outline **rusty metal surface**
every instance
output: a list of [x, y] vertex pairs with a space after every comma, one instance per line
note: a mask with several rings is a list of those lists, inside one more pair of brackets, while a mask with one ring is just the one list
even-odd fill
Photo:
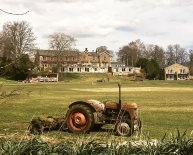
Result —
[[105, 110], [105, 107], [103, 103], [97, 100], [85, 100], [87, 101], [83, 101], [88, 104], [89, 104], [93, 107], [95, 107], [93, 108], [97, 111], [95, 112], [100, 112]]
[[121, 105], [121, 108], [124, 109], [128, 109], [132, 108], [133, 109], [137, 109], [137, 104], [135, 102], [125, 101], [126, 102], [123, 101]]
[[[121, 109], [128, 111], [126, 110], [130, 109], [137, 109], [137, 104], [133, 102], [125, 101], [127, 102], [122, 102], [121, 105]], [[117, 109], [118, 107], [118, 103], [114, 101], [105, 101], [104, 104], [106, 109]]]
[[114, 101], [105, 101], [104, 104], [105, 104], [105, 108], [108, 109], [117, 109], [118, 107], [118, 103]]
[[[118, 103], [114, 101], [106, 101], [103, 103], [97, 100], [91, 100], [93, 99], [89, 100], [81, 101], [82, 102], [85, 104], [87, 104], [91, 106], [95, 109], [96, 112], [103, 112], [107, 109], [111, 109], [116, 110], [118, 109]], [[127, 111], [130, 115], [131, 119], [134, 120], [138, 118], [137, 109], [138, 108], [136, 103], [128, 101], [123, 101], [121, 104], [121, 110]], [[75, 102], [76, 104], [81, 103], [79, 102]]]
[[129, 112], [131, 119], [132, 120], [136, 120], [138, 117], [138, 109], [136, 108], [138, 108], [136, 103], [128, 101], [127, 102], [123, 102], [122, 104], [122, 108], [121, 109], [126, 111]]

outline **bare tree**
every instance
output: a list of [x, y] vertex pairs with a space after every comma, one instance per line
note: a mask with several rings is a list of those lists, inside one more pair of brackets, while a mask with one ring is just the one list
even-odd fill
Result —
[[144, 46], [143, 42], [139, 41], [141, 40], [135, 40], [137, 41], [133, 41], [128, 44], [129, 45], [124, 46], [121, 48], [120, 49], [118, 53], [118, 61], [119, 61], [125, 64], [125, 65], [134, 66], [135, 66], [137, 62], [142, 55], [142, 51], [144, 51]]
[[163, 48], [159, 47], [161, 46], [156, 45], [155, 44], [152, 52], [151, 57], [151, 58], [156, 61], [159, 65], [160, 67], [164, 65], [165, 64], [164, 59], [164, 52]]
[[166, 55], [165, 55], [168, 66], [169, 65], [174, 64], [172, 63], [186, 64], [186, 63], [188, 60], [188, 55], [187, 51], [178, 44], [173, 44], [175, 45], [169, 45], [167, 49]]
[[22, 55], [25, 54], [31, 50], [35, 46], [34, 42], [36, 39], [33, 32], [32, 33], [32, 29], [29, 24], [25, 21], [20, 21], [22, 22], [9, 22], [5, 24], [4, 23], [3, 30], [2, 40], [3, 44], [3, 49], [4, 53], [12, 59], [14, 60], [18, 58]]
[[66, 53], [64, 52], [68, 50], [72, 50], [72, 48], [75, 44], [76, 40], [75, 38], [69, 35], [67, 35], [63, 33], [59, 32], [55, 32], [54, 34], [50, 35], [49, 36], [49, 43], [50, 49], [57, 50], [55, 51], [56, 63], [56, 68], [57, 72], [60, 72], [60, 68], [61, 64], [60, 58]]
[[55, 32], [54, 34], [50, 35], [49, 36], [49, 45], [51, 49], [59, 51], [62, 51], [71, 49], [73, 46], [74, 44], [75, 46], [75, 40], [76, 42], [75, 38], [69, 35], [67, 35], [63, 33], [59, 32]]
[[2, 38], [3, 34], [0, 30], [0, 59], [3, 55], [3, 36]]
[[168, 45], [167, 50], [165, 54], [165, 58], [167, 63], [167, 65], [171, 65], [176, 62], [175, 61], [174, 49], [172, 45]]
[[145, 49], [142, 54], [142, 57], [146, 59], [152, 59], [152, 57], [154, 49], [154, 45], [152, 44], [146, 44], [145, 47]]
[[108, 51], [108, 50], [107, 46], [100, 46], [96, 48], [96, 51], [100, 53], [101, 52]]

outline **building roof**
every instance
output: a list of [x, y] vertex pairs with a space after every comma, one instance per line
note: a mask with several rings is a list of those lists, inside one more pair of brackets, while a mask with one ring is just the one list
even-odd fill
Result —
[[176, 67], [176, 66], [189, 69], [188, 67], [177, 63], [174, 63], [174, 64], [166, 66], [167, 67], [164, 67], [165, 70], [172, 67]]
[[97, 51], [93, 52], [95, 51], [89, 52], [87, 48], [85, 48], [85, 51], [79, 53], [85, 53], [83, 52], [88, 53], [89, 56], [98, 56], [102, 54], [102, 53], [106, 53], [106, 54], [110, 55], [110, 52], [108, 51]]
[[123, 63], [119, 62], [111, 62], [111, 66], [115, 66], [124, 67], [129, 67], [131, 66], [127, 66]]
[[89, 52], [87, 53], [91, 56], [97, 56], [97, 53], [95, 52]]
[[72, 50], [71, 51], [69, 50], [62, 51], [52, 50], [37, 50], [37, 53], [42, 56], [55, 56], [59, 55], [64, 56], [76, 56], [80, 53], [78, 51]]

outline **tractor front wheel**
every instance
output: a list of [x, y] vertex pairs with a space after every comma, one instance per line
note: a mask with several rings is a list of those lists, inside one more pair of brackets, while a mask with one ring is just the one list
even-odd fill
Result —
[[128, 114], [123, 114], [125, 115], [121, 116], [121, 118], [119, 118], [115, 125], [115, 131], [117, 135], [122, 136], [130, 136], [132, 135], [134, 130], [134, 126]]
[[66, 116], [67, 120], [67, 126], [69, 130], [70, 131], [74, 133], [87, 133], [93, 128], [94, 124], [94, 117], [92, 111], [88, 106], [80, 104], [78, 104], [71, 107], [70, 108], [67, 112]]
[[133, 127], [131, 122], [129, 121], [125, 122], [121, 122], [117, 123], [115, 129], [116, 127], [116, 131], [117, 135], [122, 136], [131, 136], [131, 135], [133, 132]]

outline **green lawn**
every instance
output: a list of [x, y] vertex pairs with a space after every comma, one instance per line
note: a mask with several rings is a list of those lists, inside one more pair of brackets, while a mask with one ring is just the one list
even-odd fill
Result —
[[[84, 76], [85, 80], [78, 80], [78, 78], [74, 80], [66, 80], [62, 82], [54, 83], [22, 83], [4, 80], [0, 79], [2, 84], [0, 91], [4, 91], [8, 92], [14, 89], [19, 89], [18, 95], [9, 98], [3, 103], [1, 99], [0, 108], [0, 136], [6, 132], [11, 133], [24, 134], [28, 124], [33, 117], [37, 117], [41, 115], [51, 115], [55, 116], [60, 115], [65, 115], [69, 104], [77, 100], [96, 99], [101, 101], [110, 99], [111, 100], [118, 100], [118, 92], [117, 81], [122, 81], [122, 99], [136, 102], [139, 106], [139, 112], [143, 125], [142, 131], [143, 135], [148, 135], [152, 138], [160, 138], [166, 133], [175, 132], [177, 128], [182, 132], [186, 130], [189, 134], [193, 129], [193, 81], [145, 81], [141, 82], [129, 81], [129, 78], [117, 77], [119, 78], [110, 78], [110, 82], [100, 83], [96, 83], [96, 79], [101, 77], [97, 77], [93, 78]], [[53, 131], [44, 135], [51, 137], [65, 138], [77, 136], [66, 132], [59, 132]], [[98, 137], [110, 134], [106, 132], [99, 133], [93, 132], [89, 134], [94, 137]]]

